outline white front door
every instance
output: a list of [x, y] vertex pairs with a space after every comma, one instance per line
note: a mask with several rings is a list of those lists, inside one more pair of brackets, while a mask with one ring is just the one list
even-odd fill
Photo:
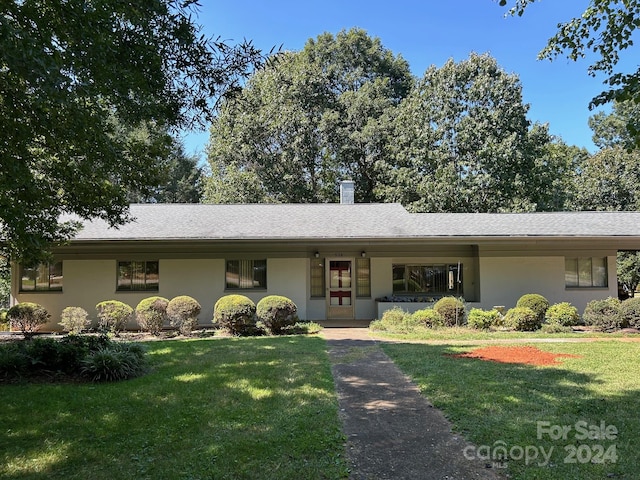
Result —
[[336, 258], [326, 260], [326, 264], [327, 306], [327, 319], [332, 320], [351, 320], [355, 318], [354, 297], [354, 259]]

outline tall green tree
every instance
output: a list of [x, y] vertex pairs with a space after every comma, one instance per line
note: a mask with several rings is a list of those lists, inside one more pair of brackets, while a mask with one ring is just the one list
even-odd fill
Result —
[[[216, 188], [206, 188], [206, 192], [231, 191], [223, 185], [225, 181], [238, 182], [246, 186], [258, 184], [259, 197], [278, 202], [324, 202], [336, 200], [339, 179], [352, 178], [356, 183], [356, 201], [376, 201], [375, 187], [385, 167], [384, 146], [390, 134], [389, 110], [393, 108], [408, 94], [413, 80], [406, 61], [383, 47], [379, 39], [370, 37], [360, 28], [333, 34], [326, 33], [308, 41], [302, 51], [284, 53], [252, 77], [239, 97], [224, 103], [212, 126], [208, 156]], [[205, 193], [205, 201], [216, 201], [219, 197]]]
[[57, 222], [62, 213], [72, 213], [84, 218], [101, 217], [114, 226], [128, 220], [127, 192], [158, 184], [157, 171], [152, 168], [158, 143], [128, 134], [138, 128], [175, 130], [207, 122], [215, 108], [214, 100], [236, 90], [239, 81], [260, 58], [260, 53], [249, 44], [234, 46], [203, 37], [193, 18], [195, 0], [153, 0], [142, 2], [123, 2], [115, 0], [72, 0], [61, 2], [45, 0], [6, 0], [0, 7], [0, 206], [0, 230], [2, 234], [2, 254], [28, 263], [40, 260], [54, 242], [63, 241], [73, 234], [77, 224]]
[[592, 140], [601, 149], [612, 147], [622, 147], [628, 150], [636, 149], [635, 140], [628, 128], [629, 123], [640, 121], [640, 102], [629, 100], [622, 102], [614, 101], [611, 112], [607, 113], [603, 112], [599, 112], [589, 118], [589, 125], [593, 132]]
[[[627, 73], [615, 71], [620, 58], [620, 52], [633, 47], [633, 35], [640, 26], [640, 0], [591, 0], [581, 15], [558, 25], [557, 33], [549, 39], [547, 44], [539, 54], [539, 59], [553, 59], [563, 54], [568, 58], [575, 61], [591, 53], [597, 58], [588, 68], [589, 75], [596, 76], [599, 72], [608, 76], [605, 84], [608, 88], [593, 99], [590, 104], [590, 108], [614, 101], [623, 102], [630, 100], [640, 104], [640, 66], [635, 72]], [[529, 4], [536, 0], [500, 0], [500, 6], [511, 5], [510, 14], [515, 15], [522, 15]], [[640, 120], [637, 116], [628, 119], [627, 128], [631, 137], [636, 145], [640, 146]]]
[[128, 197], [129, 201], [133, 203], [200, 203], [202, 196], [203, 167], [199, 165], [199, 157], [195, 155], [189, 155], [185, 152], [184, 143], [170, 136], [170, 141], [163, 155], [158, 156], [153, 166], [158, 172], [158, 185], [149, 186], [146, 192], [130, 191]]
[[507, 73], [499, 67], [495, 59], [488, 55], [471, 54], [469, 58], [457, 63], [450, 59], [443, 67], [430, 66], [412, 92], [401, 104], [395, 119], [394, 142], [389, 146], [395, 167], [389, 170], [386, 185], [381, 188], [381, 196], [388, 201], [398, 201], [413, 211], [450, 212], [479, 212], [536, 210], [536, 200], [532, 180], [547, 165], [534, 162], [546, 153], [544, 148], [551, 141], [546, 127], [539, 125], [530, 131], [530, 123], [526, 117], [528, 106], [522, 101], [522, 87], [517, 76]]

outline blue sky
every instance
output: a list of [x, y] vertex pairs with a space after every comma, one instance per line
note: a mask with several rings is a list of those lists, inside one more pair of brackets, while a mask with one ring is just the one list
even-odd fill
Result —
[[[524, 101], [530, 105], [528, 117], [532, 122], [548, 123], [552, 134], [562, 137], [566, 143], [594, 149], [587, 121], [594, 112], [588, 110], [589, 100], [603, 90], [602, 78], [593, 78], [587, 75], [588, 60], [573, 62], [561, 56], [551, 62], [537, 60], [537, 54], [555, 32], [558, 23], [580, 15], [588, 4], [588, 0], [542, 0], [530, 6], [523, 17], [505, 17], [506, 8], [499, 6], [497, 0], [398, 0], [394, 1], [328, 0], [313, 2], [289, 0], [256, 1], [250, 0], [239, 2], [204, 0], [196, 21], [204, 27], [204, 33], [234, 43], [249, 39], [259, 48], [268, 51], [273, 47], [289, 50], [300, 50], [308, 39], [325, 32], [335, 33], [355, 26], [366, 30], [370, 36], [379, 38], [384, 46], [407, 60], [414, 75], [421, 76], [430, 65], [442, 66], [449, 58], [459, 61], [468, 57], [471, 52], [490, 53], [504, 70], [519, 75], [523, 88]], [[187, 152], [204, 154], [209, 132], [191, 133], [184, 137]]]

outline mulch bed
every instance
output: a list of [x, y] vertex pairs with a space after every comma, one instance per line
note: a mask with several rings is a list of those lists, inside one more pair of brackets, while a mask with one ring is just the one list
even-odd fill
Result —
[[501, 363], [512, 363], [534, 365], [556, 365], [561, 363], [559, 359], [564, 358], [581, 358], [577, 355], [547, 352], [531, 346], [489, 346], [480, 348], [465, 353], [449, 355], [456, 358], [474, 358]]

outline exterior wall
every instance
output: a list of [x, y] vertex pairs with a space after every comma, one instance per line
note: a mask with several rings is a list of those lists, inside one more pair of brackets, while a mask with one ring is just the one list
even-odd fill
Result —
[[608, 288], [570, 289], [565, 288], [565, 256], [509, 256], [507, 257], [480, 257], [480, 274], [481, 294], [479, 306], [486, 309], [500, 305], [510, 308], [514, 306], [519, 297], [528, 293], [537, 293], [543, 295], [552, 304], [562, 302], [571, 302], [581, 314], [589, 300], [609, 297], [617, 297], [616, 264], [616, 256], [608, 256]]
[[[222, 296], [232, 293], [242, 293], [257, 302], [266, 295], [283, 295], [292, 299], [298, 307], [300, 318], [304, 320], [325, 320], [326, 300], [322, 298], [309, 298], [310, 258], [301, 256], [296, 258], [267, 258], [267, 290], [225, 290], [225, 260], [221, 258], [160, 258], [160, 288], [158, 292], [116, 292], [116, 259], [63, 259], [64, 279], [63, 292], [18, 293], [19, 278], [17, 272], [13, 274], [13, 303], [29, 301], [41, 304], [51, 313], [52, 319], [44, 330], [59, 330], [60, 313], [67, 306], [83, 307], [97, 323], [95, 306], [98, 302], [112, 299], [119, 300], [135, 308], [139, 301], [151, 295], [157, 295], [170, 299], [179, 295], [191, 295], [203, 306], [199, 321], [203, 325], [211, 325], [214, 304]], [[464, 265], [464, 293], [468, 307], [490, 308], [499, 304], [511, 309], [520, 296], [526, 293], [541, 293], [552, 303], [567, 301], [573, 303], [581, 313], [589, 300], [617, 296], [616, 267], [615, 251], [580, 251], [581, 256], [608, 256], [609, 288], [567, 289], [564, 283], [564, 252], [542, 255], [496, 251], [486, 252], [480, 256], [453, 256], [445, 252], [428, 256], [413, 255], [404, 257], [388, 253], [370, 257], [371, 273], [371, 298], [356, 298], [355, 316], [357, 320], [372, 320], [380, 317], [385, 310], [396, 305], [410, 311], [427, 307], [428, 303], [404, 304], [382, 303], [375, 300], [393, 294], [392, 267], [394, 263], [454, 263], [460, 260]], [[128, 328], [136, 328], [135, 322], [131, 322]]]

